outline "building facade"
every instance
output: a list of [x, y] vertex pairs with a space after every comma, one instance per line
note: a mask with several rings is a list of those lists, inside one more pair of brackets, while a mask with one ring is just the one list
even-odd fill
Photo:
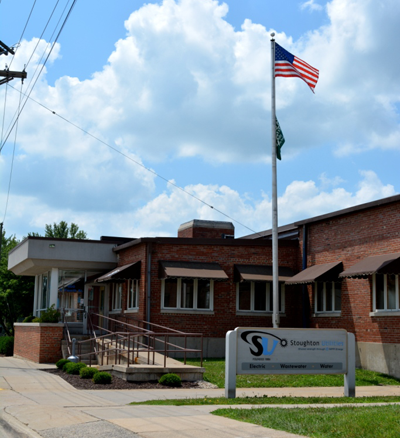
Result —
[[[40, 238], [27, 238], [9, 254], [9, 268], [18, 275], [36, 275], [35, 300], [35, 314], [53, 303], [74, 315], [75, 309], [67, 307], [80, 305], [81, 317], [71, 318], [71, 323], [85, 331], [88, 311], [97, 314], [95, 324], [107, 324], [106, 318], [132, 317], [191, 333], [204, 333], [204, 356], [224, 356], [224, 338], [227, 331], [239, 326], [268, 327], [272, 325], [272, 249], [271, 230], [235, 239], [233, 224], [226, 222], [194, 220], [181, 225], [176, 238], [103, 238], [99, 241], [68, 241]], [[400, 343], [400, 313], [399, 292], [400, 256], [400, 195], [301, 221], [279, 228], [280, 327], [343, 328], [356, 335], [359, 366], [400, 377], [398, 362]]]

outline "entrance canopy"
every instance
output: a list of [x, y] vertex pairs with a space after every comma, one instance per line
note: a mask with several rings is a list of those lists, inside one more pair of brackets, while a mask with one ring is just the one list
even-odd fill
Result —
[[317, 282], [337, 281], [339, 274], [343, 269], [343, 265], [341, 261], [338, 262], [328, 263], [327, 264], [315, 265], [305, 269], [294, 276], [290, 279], [286, 281], [286, 284], [307, 284]]
[[106, 282], [122, 282], [129, 279], [140, 279], [141, 269], [141, 262], [140, 261], [125, 265], [120, 266], [105, 274], [97, 278], [95, 281], [99, 283]]
[[339, 275], [341, 277], [351, 277], [360, 278], [368, 276], [376, 273], [381, 274], [400, 274], [400, 253], [394, 253], [382, 255], [372, 256], [362, 260], [356, 264], [347, 269]]
[[160, 261], [159, 277], [160, 279], [173, 278], [190, 278], [199, 279], [222, 280], [227, 280], [228, 276], [218, 263], [187, 262], [183, 261]]
[[[273, 281], [273, 275], [272, 266], [264, 265], [235, 265], [234, 280], [235, 282], [252, 281], [260, 281], [269, 282]], [[293, 272], [290, 268], [284, 267], [278, 267], [278, 277], [279, 281], [283, 282], [293, 277]]]

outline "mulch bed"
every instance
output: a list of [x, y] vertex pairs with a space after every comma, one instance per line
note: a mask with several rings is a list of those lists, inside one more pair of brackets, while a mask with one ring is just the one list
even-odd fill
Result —
[[[170, 389], [169, 387], [159, 384], [157, 381], [136, 383], [126, 381], [117, 377], [113, 376], [111, 384], [96, 384], [90, 379], [83, 379], [78, 375], [71, 375], [57, 369], [44, 370], [49, 373], [57, 375], [62, 378], [77, 389], [86, 390], [101, 390], [108, 389], [112, 390], [131, 389]], [[197, 382], [182, 382], [182, 388], [198, 388], [200, 387]]]

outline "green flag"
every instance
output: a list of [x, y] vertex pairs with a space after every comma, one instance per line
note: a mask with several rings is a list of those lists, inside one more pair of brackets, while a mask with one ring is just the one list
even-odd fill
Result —
[[276, 155], [279, 160], [281, 160], [281, 149], [285, 142], [285, 139], [282, 132], [278, 121], [277, 118], [275, 118], [276, 122]]

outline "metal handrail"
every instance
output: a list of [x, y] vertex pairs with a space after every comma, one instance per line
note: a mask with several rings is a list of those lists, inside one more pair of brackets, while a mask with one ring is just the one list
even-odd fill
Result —
[[[86, 314], [90, 339], [77, 342], [77, 355], [80, 357], [89, 357], [90, 366], [94, 355], [99, 363], [103, 364], [106, 357], [107, 365], [112, 354], [116, 363], [120, 363], [123, 356], [127, 361], [127, 367], [137, 362], [140, 354], [147, 354], [147, 364], [151, 363], [155, 364], [155, 354], [160, 352], [164, 357], [164, 367], [166, 367], [167, 356], [172, 353], [183, 353], [184, 363], [186, 365], [187, 353], [200, 353], [201, 367], [203, 359], [203, 335], [200, 333], [187, 333], [153, 323], [140, 320], [129, 315], [119, 315], [113, 318], [91, 312]], [[64, 311], [64, 337], [67, 341], [67, 348], [70, 356], [72, 342], [67, 319]], [[201, 349], [187, 348], [187, 337], [201, 337]], [[110, 328], [103, 327], [93, 322], [93, 317], [101, 318], [107, 321]], [[184, 338], [184, 346], [178, 345], [170, 340], [171, 335], [173, 337]], [[91, 352], [82, 354], [83, 345], [89, 343]], [[143, 324], [156, 330], [148, 330], [138, 325]], [[128, 323], [128, 320], [136, 323], [136, 325]], [[118, 318], [124, 318], [125, 322]], [[155, 348], [158, 343], [159, 347]]]
[[[115, 342], [116, 347], [111, 350], [115, 352], [115, 360], [120, 362], [120, 356], [128, 351], [128, 366], [130, 365], [130, 347], [132, 340], [141, 337], [147, 338], [147, 342], [138, 342], [136, 339], [133, 344], [137, 346], [132, 349], [136, 352], [136, 357], [139, 357], [139, 349], [141, 353], [148, 353], [148, 363], [150, 363], [150, 354], [152, 353], [154, 365], [155, 361], [155, 353], [159, 353], [164, 355], [164, 365], [165, 367], [168, 353], [175, 353], [180, 352], [184, 354], [184, 364], [186, 364], [187, 357], [187, 353], [191, 353], [195, 352], [200, 353], [201, 367], [203, 359], [203, 335], [200, 333], [187, 333], [156, 324], [137, 319], [127, 315], [121, 315], [121, 317], [140, 323], [156, 327], [165, 331], [165, 333], [145, 329], [136, 325], [129, 324], [119, 319], [106, 317], [98, 314], [92, 313], [93, 316], [102, 317], [118, 326], [121, 325], [126, 331], [109, 330], [99, 326], [92, 327], [109, 333], [96, 339], [102, 338], [101, 345], [103, 353], [102, 358], [104, 357], [104, 340], [107, 336], [111, 339], [109, 343]], [[201, 337], [201, 348], [197, 349], [187, 348], [187, 337]], [[184, 337], [184, 345], [183, 347], [174, 343], [170, 342], [170, 336], [179, 337]], [[156, 341], [165, 347], [163, 348], [155, 349]], [[124, 347], [119, 349], [116, 342], [124, 343]], [[128, 346], [128, 350], [125, 347], [126, 342]], [[100, 345], [99, 340], [96, 344]], [[109, 354], [106, 355], [108, 360]], [[118, 334], [119, 339], [116, 338]], [[113, 338], [115, 336], [115, 341]]]

